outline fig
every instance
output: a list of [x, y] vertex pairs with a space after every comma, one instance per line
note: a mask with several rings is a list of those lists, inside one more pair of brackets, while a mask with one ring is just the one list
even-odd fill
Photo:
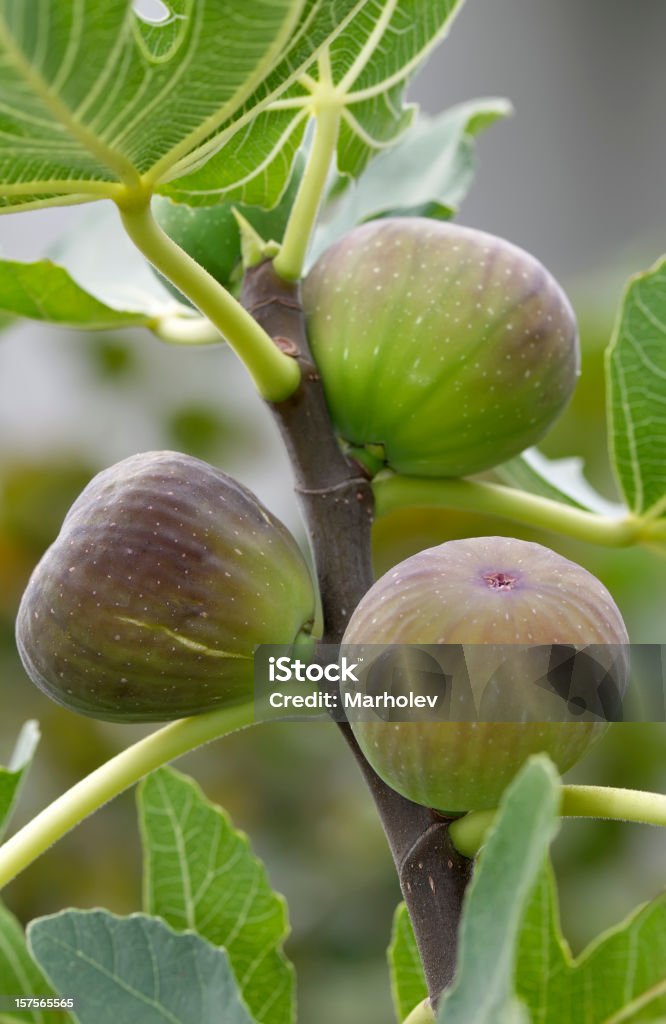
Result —
[[415, 217], [381, 219], [357, 227], [322, 254], [303, 283], [303, 300], [311, 349], [322, 378], [331, 417], [339, 436], [356, 448], [382, 446], [385, 463], [400, 474], [462, 477], [497, 465], [537, 442], [551, 426], [572, 394], [580, 365], [575, 317], [565, 294], [549, 272], [532, 256], [503, 239], [467, 227]]
[[40, 689], [69, 709], [98, 718], [125, 722], [169, 720], [251, 700], [253, 690], [253, 652], [260, 643], [288, 644], [309, 631], [314, 614], [314, 594], [309, 570], [292, 535], [244, 486], [207, 463], [180, 453], [161, 451], [138, 454], [117, 463], [94, 477], [69, 510], [57, 538], [34, 570], [20, 604], [16, 630], [18, 649], [27, 674]]
[[[411, 800], [450, 814], [495, 807], [503, 790], [531, 754], [546, 751], [562, 773], [570, 768], [608, 727], [596, 714], [580, 721], [570, 721], [563, 702], [553, 716], [550, 699], [559, 701], [557, 679], [552, 692], [536, 684], [535, 656], [573, 648], [583, 656], [585, 645], [594, 645], [593, 687], [601, 673], [620, 699], [626, 686], [628, 637], [622, 617], [606, 587], [587, 570], [539, 544], [505, 537], [487, 537], [450, 541], [417, 554], [398, 564], [376, 582], [353, 612], [342, 645], [417, 645], [452, 644], [473, 645], [464, 649], [468, 683], [479, 715], [438, 720], [384, 721], [375, 714], [350, 714], [351, 726], [366, 758], [385, 782]], [[503, 720], [483, 720], [484, 702], [490, 699], [490, 707], [509, 709]], [[453, 687], [452, 705], [466, 695]], [[359, 648], [354, 646], [353, 661], [359, 661]]]

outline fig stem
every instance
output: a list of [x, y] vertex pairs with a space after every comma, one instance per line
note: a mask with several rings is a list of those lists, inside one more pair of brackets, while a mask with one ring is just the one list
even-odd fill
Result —
[[268, 401], [283, 401], [297, 389], [301, 377], [296, 361], [284, 354], [237, 300], [205, 270], [168, 237], [152, 217], [149, 201], [137, 205], [118, 206], [123, 225], [131, 240], [153, 266], [187, 296], [229, 343], [248, 369], [261, 396]]
[[342, 109], [341, 100], [332, 82], [328, 50], [319, 57], [319, 82], [313, 84], [311, 106], [315, 119], [314, 137], [302, 179], [290, 213], [280, 250], [273, 263], [277, 275], [286, 281], [297, 281], [301, 276], [310, 240], [327, 183], [330, 167], [336, 150]]
[[[666, 795], [636, 790], [600, 786], [564, 785], [561, 790], [560, 815], [564, 817], [580, 817], [616, 820], [666, 827]], [[468, 813], [451, 824], [449, 830], [452, 841], [459, 852], [467, 857], [475, 856], [483, 844], [497, 812], [493, 809]]]
[[640, 518], [630, 515], [616, 519], [573, 507], [563, 503], [504, 485], [463, 479], [403, 477], [396, 474], [383, 473], [372, 481], [377, 516], [383, 516], [396, 509], [419, 506], [464, 510], [493, 515], [595, 544], [616, 547], [629, 546], [647, 538], [642, 529]]
[[225, 340], [218, 330], [207, 318], [200, 316], [191, 316], [176, 314], [157, 316], [149, 327], [160, 340], [170, 344], [187, 345], [197, 345], [222, 344]]
[[133, 744], [103, 764], [60, 796], [0, 846], [0, 889], [34, 861], [54, 843], [89, 815], [155, 769], [203, 744], [255, 723], [254, 703], [226, 707], [210, 713], [190, 717], [173, 722]]

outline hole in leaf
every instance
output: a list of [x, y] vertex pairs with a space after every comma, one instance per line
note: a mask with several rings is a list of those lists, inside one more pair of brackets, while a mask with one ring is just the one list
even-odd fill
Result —
[[160, 0], [134, 0], [133, 8], [138, 17], [144, 21], [151, 24], [159, 24], [168, 20], [171, 16], [171, 12], [168, 6]]

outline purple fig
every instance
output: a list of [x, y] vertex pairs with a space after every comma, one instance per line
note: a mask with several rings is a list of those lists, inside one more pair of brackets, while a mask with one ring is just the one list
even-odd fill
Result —
[[253, 699], [253, 653], [259, 643], [291, 643], [303, 632], [308, 632], [314, 615], [314, 592], [308, 568], [292, 535], [245, 487], [203, 461], [169, 451], [144, 453], [126, 459], [95, 476], [68, 512], [59, 535], [36, 567], [22, 599], [17, 620], [17, 644], [26, 671], [35, 684], [64, 707], [99, 718], [129, 722], [173, 719]]
[[[547, 752], [562, 773], [573, 765], [608, 726], [597, 718], [573, 722], [565, 712], [539, 720], [545, 691], [536, 684], [534, 655], [567, 647], [593, 646], [597, 667], [601, 666], [620, 698], [626, 685], [628, 636], [620, 612], [606, 588], [589, 571], [538, 544], [502, 537], [453, 540], [408, 558], [380, 578], [356, 607], [344, 636], [343, 645], [464, 644], [467, 669], [475, 708], [483, 708], [487, 695], [512, 712], [501, 721], [475, 721], [472, 714], [466, 720], [383, 721], [376, 716], [350, 716], [353, 731], [367, 759], [385, 782], [413, 801], [451, 813], [495, 807], [504, 788], [532, 753]], [[503, 648], [498, 645], [523, 645], [523, 654], [505, 658], [521, 648]]]
[[303, 300], [312, 351], [323, 381], [332, 420], [340, 436], [354, 446], [383, 446], [386, 463], [400, 473], [427, 476], [464, 476], [496, 465], [536, 443], [553, 424], [573, 392], [579, 365], [576, 319], [559, 284], [534, 257], [501, 238], [462, 226], [420, 218], [389, 218], [364, 224], [343, 237], [321, 256], [303, 283]]

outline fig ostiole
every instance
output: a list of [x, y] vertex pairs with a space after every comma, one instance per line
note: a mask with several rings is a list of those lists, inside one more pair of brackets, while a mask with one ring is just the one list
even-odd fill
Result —
[[303, 283], [303, 300], [311, 349], [322, 379], [331, 416], [339, 436], [353, 446], [383, 446], [387, 465], [398, 472], [410, 475], [459, 477], [496, 466], [537, 442], [555, 421], [572, 394], [579, 369], [578, 335], [574, 313], [561, 287], [537, 259], [507, 241], [477, 230], [422, 218], [386, 218], [357, 227], [322, 254]]
[[169, 451], [143, 453], [124, 460], [98, 474], [81, 493], [64, 520], [60, 534], [34, 570], [18, 611], [16, 633], [19, 652], [27, 673], [37, 686], [65, 707], [98, 718], [125, 722], [169, 720], [253, 699], [253, 653], [260, 643], [290, 644], [310, 630], [316, 601], [308, 567], [292, 535], [243, 485], [205, 462]]
[[417, 721], [383, 721], [376, 715], [351, 718], [351, 725], [362, 751], [381, 779], [412, 801], [452, 814], [495, 807], [505, 787], [532, 753], [547, 752], [562, 773], [572, 767], [607, 728], [607, 723], [592, 715], [582, 722], [541, 715], [539, 700], [543, 691], [536, 687], [532, 657], [513, 659], [509, 673], [500, 671], [504, 659], [501, 645], [524, 645], [527, 653], [537, 649], [531, 645], [581, 648], [593, 644], [596, 658], [620, 698], [628, 678], [627, 633], [620, 611], [602, 583], [587, 570], [539, 544], [503, 537], [454, 540], [407, 558], [377, 581], [353, 612], [342, 645], [357, 645], [444, 644], [476, 645], [466, 652], [467, 669], [476, 707], [483, 708], [484, 690], [492, 685], [500, 691], [491, 693], [491, 704], [499, 700], [509, 712], [505, 720]]

